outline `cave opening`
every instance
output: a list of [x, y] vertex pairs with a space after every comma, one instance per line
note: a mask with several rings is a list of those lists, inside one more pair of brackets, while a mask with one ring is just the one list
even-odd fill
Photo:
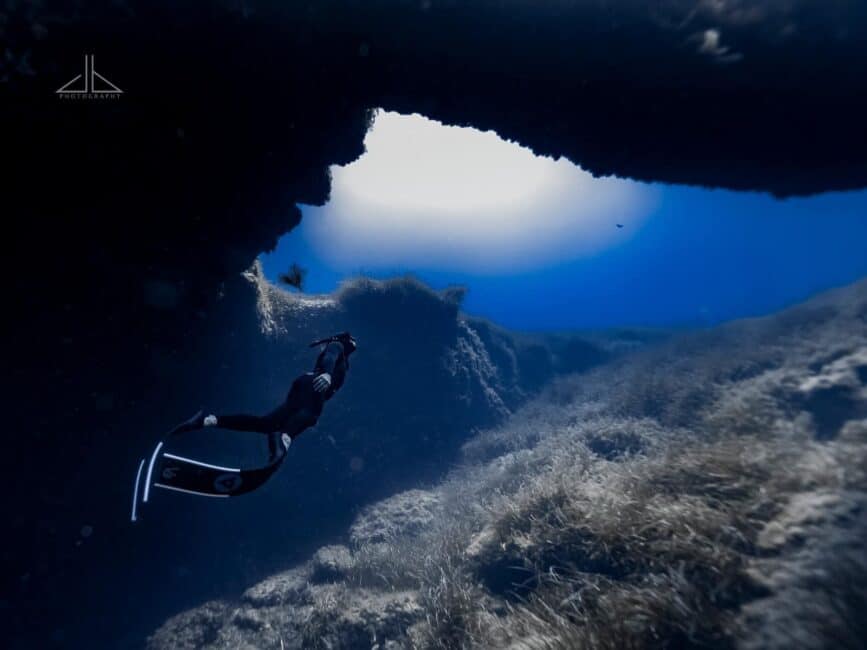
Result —
[[[315, 295], [333, 294], [346, 280], [362, 276], [380, 279], [412, 275], [437, 290], [456, 285], [468, 288], [463, 304], [467, 311], [514, 329], [540, 331], [628, 326], [670, 327], [707, 326], [731, 319], [766, 314], [804, 299], [815, 291], [851, 282], [867, 272], [858, 244], [867, 232], [862, 215], [867, 205], [867, 191], [846, 192], [780, 200], [768, 195], [640, 182], [613, 176], [596, 177], [565, 158], [546, 157], [490, 131], [446, 124], [417, 113], [405, 114], [377, 108], [364, 139], [364, 152], [351, 162], [330, 167], [331, 191], [322, 205], [300, 204], [301, 222], [259, 256], [266, 278], [286, 287], [287, 271], [303, 272], [303, 292]], [[509, 298], [517, 292], [523, 297], [520, 309]]]

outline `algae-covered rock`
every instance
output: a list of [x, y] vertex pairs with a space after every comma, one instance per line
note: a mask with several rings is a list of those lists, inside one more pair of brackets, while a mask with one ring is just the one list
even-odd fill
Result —
[[314, 582], [332, 582], [344, 579], [354, 564], [351, 552], [347, 547], [339, 545], [331, 545], [320, 548], [314, 555], [311, 561], [311, 568], [310, 579]]
[[433, 519], [440, 504], [439, 496], [433, 492], [421, 490], [408, 490], [368, 507], [357, 517], [350, 530], [350, 538], [354, 546], [391, 541], [398, 537], [413, 536], [419, 534]]
[[366, 589], [349, 589], [339, 585], [324, 585], [315, 588], [313, 596], [314, 606], [301, 626], [302, 641], [305, 647], [316, 648], [400, 648], [409, 647], [406, 641], [407, 629], [424, 615], [415, 591], [382, 592]]
[[310, 568], [305, 565], [272, 576], [248, 589], [244, 593], [242, 597], [243, 601], [255, 607], [270, 607], [283, 604], [296, 602], [306, 589], [310, 578]]

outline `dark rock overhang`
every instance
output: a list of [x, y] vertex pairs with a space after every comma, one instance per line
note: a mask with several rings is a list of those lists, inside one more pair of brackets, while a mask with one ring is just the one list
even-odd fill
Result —
[[[134, 192], [149, 205], [148, 193], [184, 197], [200, 209], [235, 202], [254, 212], [260, 224], [272, 212], [286, 213], [294, 202], [322, 203], [328, 196], [327, 166], [349, 162], [361, 153], [366, 110], [381, 106], [405, 112], [417, 111], [449, 123], [491, 129], [544, 155], [565, 156], [595, 174], [792, 195], [865, 186], [867, 179], [865, 108], [867, 7], [843, 1], [671, 0], [664, 2], [444, 2], [440, 0], [355, 2], [234, 0], [195, 6], [164, 2], [65, 3], [48, 1], [5, 10], [0, 25], [6, 44], [1, 64], [4, 123], [14, 167], [53, 189], [83, 187], [77, 181], [99, 182], [105, 202]], [[80, 72], [85, 54], [95, 54], [99, 70], [125, 91], [112, 102], [63, 98], [54, 92]], [[193, 207], [176, 203], [168, 211]]]
[[[601, 1], [565, 2], [401, 0], [288, 2], [236, 0], [199, 4], [135, 1], [74, 3], [47, 0], [39, 3], [11, 3], [0, 12], [0, 118], [5, 166], [4, 206], [20, 232], [15, 250], [39, 249], [66, 274], [118, 268], [160, 268], [163, 275], [222, 277], [243, 268], [301, 218], [295, 203], [323, 204], [329, 196], [329, 165], [349, 163], [361, 154], [373, 107], [421, 113], [448, 123], [490, 129], [543, 155], [564, 156], [595, 174], [793, 195], [867, 186], [867, 39], [867, 6], [844, 1], [677, 0], [649, 3]], [[56, 93], [83, 72], [88, 54], [101, 79], [124, 92], [95, 98]], [[188, 259], [204, 250], [193, 270]]]
[[[565, 2], [399, 0], [289, 2], [234, 0], [202, 4], [139, 1], [72, 3], [48, 0], [8, 5], [0, 14], [0, 34], [5, 44], [0, 63], [0, 119], [6, 171], [5, 212], [16, 220], [24, 248], [39, 247], [68, 274], [101, 269], [160, 267], [162, 275], [221, 277], [242, 269], [301, 218], [295, 203], [321, 204], [329, 198], [329, 165], [349, 163], [360, 155], [373, 107], [419, 112], [444, 122], [492, 130], [543, 155], [566, 157], [595, 174], [793, 195], [867, 186], [867, 45], [867, 6], [844, 1], [674, 0], [650, 3], [597, 1]], [[56, 93], [84, 71], [87, 54], [101, 77], [124, 94], [85, 97]], [[189, 255], [206, 250], [191, 270]]]

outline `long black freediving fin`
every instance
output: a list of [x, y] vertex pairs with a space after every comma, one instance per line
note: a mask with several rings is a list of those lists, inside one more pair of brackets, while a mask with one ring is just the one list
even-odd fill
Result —
[[145, 458], [141, 461], [137, 473], [133, 501], [132, 522], [137, 520], [137, 500], [141, 484], [141, 503], [149, 503], [151, 488], [156, 488], [203, 496], [222, 498], [242, 495], [255, 490], [268, 481], [281, 465], [287, 454], [288, 446], [284, 438], [280, 454], [264, 467], [243, 469], [216, 465], [169, 453], [163, 450], [164, 440], [158, 443], [151, 455], [143, 483], [140, 478], [145, 464]]
[[252, 491], [264, 484], [279, 467], [285, 457], [285, 453], [271, 463], [261, 468], [247, 469], [233, 468], [214, 465], [164, 452], [161, 454], [153, 480], [152, 486], [160, 488], [205, 496], [218, 497], [238, 496]]

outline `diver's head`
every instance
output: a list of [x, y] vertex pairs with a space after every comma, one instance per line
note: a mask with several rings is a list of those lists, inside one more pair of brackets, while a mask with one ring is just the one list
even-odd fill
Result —
[[344, 349], [344, 353], [346, 357], [352, 354], [357, 348], [357, 342], [350, 332], [346, 331], [331, 336], [326, 338], [315, 341], [309, 347], [314, 347], [323, 344], [327, 344], [331, 342], [340, 342]]
[[348, 331], [335, 335], [335, 339], [341, 342], [344, 348], [344, 353], [347, 357], [357, 349], [357, 341]]

